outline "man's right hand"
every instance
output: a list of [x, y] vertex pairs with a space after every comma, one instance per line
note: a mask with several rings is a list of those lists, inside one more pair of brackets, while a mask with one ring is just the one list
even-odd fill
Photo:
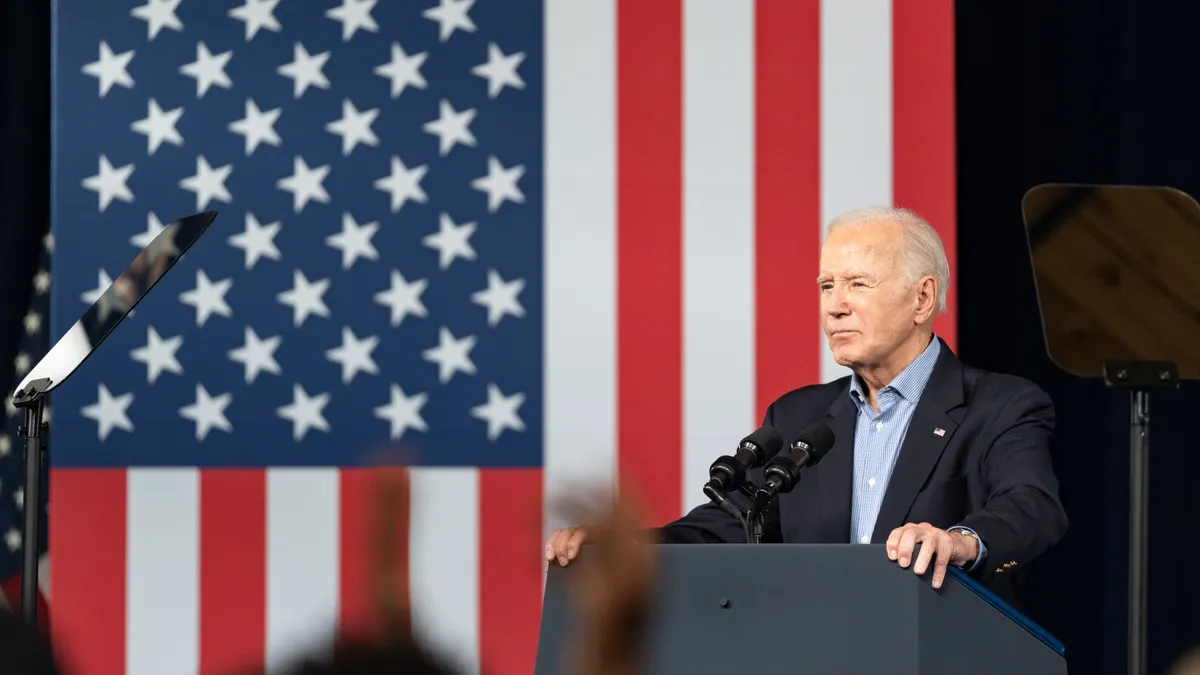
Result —
[[548, 539], [545, 549], [545, 557], [547, 564], [556, 560], [561, 566], [565, 566], [577, 557], [582, 545], [587, 539], [590, 533], [590, 527], [586, 525], [555, 530]]

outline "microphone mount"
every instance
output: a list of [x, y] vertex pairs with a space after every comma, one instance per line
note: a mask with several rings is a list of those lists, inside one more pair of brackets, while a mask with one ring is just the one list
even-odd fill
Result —
[[761, 543], [764, 527], [765, 508], [760, 507], [754, 502], [755, 494], [760, 488], [748, 480], [743, 479], [739, 484], [737, 490], [749, 499], [754, 506], [750, 509], [744, 509], [734, 502], [716, 480], [711, 480], [706, 483], [703, 489], [704, 493], [713, 503], [736, 519], [742, 526], [744, 536], [747, 543]]
[[[761, 486], [755, 484], [745, 475], [749, 469], [761, 463], [762, 455], [752, 458], [739, 452], [739, 458], [725, 456], [718, 459], [710, 470], [711, 477], [702, 490], [711, 502], [733, 517], [741, 524], [746, 543], [761, 544], [764, 533], [766, 512], [779, 495], [792, 491], [801, 479], [803, 469], [819, 462], [834, 443], [833, 432], [820, 423], [810, 425], [792, 445], [788, 453], [776, 455], [777, 451], [772, 451], [764, 469], [764, 481]], [[749, 508], [740, 507], [729, 495], [735, 490], [748, 500]]]

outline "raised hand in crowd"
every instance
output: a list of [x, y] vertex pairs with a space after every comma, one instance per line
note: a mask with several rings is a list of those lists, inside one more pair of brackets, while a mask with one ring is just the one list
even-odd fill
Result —
[[[641, 671], [645, 628], [650, 611], [655, 563], [654, 547], [639, 539], [639, 509], [628, 498], [600, 506], [585, 506], [578, 502], [564, 505], [573, 521], [594, 523], [587, 530], [588, 555], [586, 562], [571, 571], [571, 590], [579, 620], [576, 625], [588, 627], [573, 637], [575, 647], [571, 657], [571, 671], [580, 675], [638, 675]], [[570, 557], [579, 554], [576, 548]]]

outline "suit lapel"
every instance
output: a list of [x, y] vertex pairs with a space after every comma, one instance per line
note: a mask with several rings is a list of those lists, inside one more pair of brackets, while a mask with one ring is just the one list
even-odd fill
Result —
[[843, 392], [829, 409], [826, 422], [834, 433], [835, 439], [834, 445], [817, 466], [822, 540], [835, 542], [849, 542], [850, 538], [855, 423], [857, 410], [850, 399], [848, 392]]
[[961, 364], [943, 341], [940, 355], [911, 420], [899, 453], [882, 503], [880, 507], [872, 537], [872, 542], [884, 542], [893, 528], [902, 524], [912, 504], [957, 428], [958, 424], [948, 413], [963, 404], [963, 385]]

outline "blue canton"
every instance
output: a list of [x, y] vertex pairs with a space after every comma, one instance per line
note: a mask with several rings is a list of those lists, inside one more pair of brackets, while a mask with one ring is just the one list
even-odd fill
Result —
[[[941, 350], [940, 341], [935, 335], [928, 347], [887, 386], [877, 393], [878, 413], [869, 403], [856, 377], [851, 379], [849, 394], [858, 411], [854, 440], [854, 472], [851, 527], [852, 542], [870, 544], [879, 509], [888, 486], [894, 465], [922, 393], [936, 365]], [[972, 568], [983, 558], [985, 551], [981, 541], [980, 551]]]
[[58, 0], [55, 21], [54, 228], [55, 236], [53, 334], [62, 334], [166, 223], [211, 208], [220, 214], [209, 231], [54, 395], [55, 466], [348, 467], [375, 464], [378, 449], [400, 445], [411, 463], [451, 467], [538, 467], [542, 466], [543, 260], [543, 19], [539, 2], [358, 2], [325, 11], [332, 2], [187, 2], [155, 2], [119, 12], [113, 3]]

